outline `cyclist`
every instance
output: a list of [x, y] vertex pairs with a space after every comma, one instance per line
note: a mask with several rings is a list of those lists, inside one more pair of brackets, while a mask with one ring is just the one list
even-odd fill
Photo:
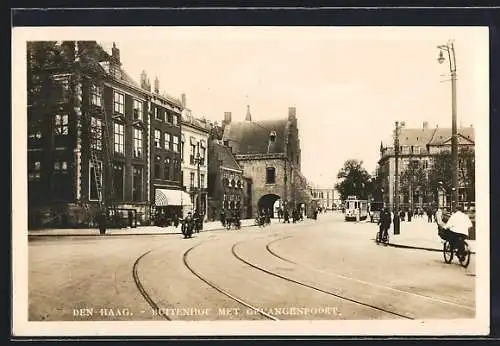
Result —
[[439, 232], [440, 237], [445, 240], [449, 241], [453, 248], [456, 248], [460, 256], [464, 256], [465, 248], [464, 239], [468, 238], [468, 230], [472, 227], [472, 223], [468, 215], [463, 212], [464, 211], [463, 206], [457, 206], [453, 213], [445, 224], [439, 225], [438, 223], [438, 228], [441, 228]]

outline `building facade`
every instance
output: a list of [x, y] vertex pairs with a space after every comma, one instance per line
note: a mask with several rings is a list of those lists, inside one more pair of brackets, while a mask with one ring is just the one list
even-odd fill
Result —
[[193, 116], [190, 109], [186, 107], [186, 97], [184, 93], [182, 96], [182, 104], [183, 108], [182, 115], [181, 155], [182, 166], [183, 186], [190, 196], [191, 203], [194, 209], [200, 210], [206, 220], [208, 216], [207, 209], [207, 200], [208, 196], [207, 192], [208, 176], [208, 157], [209, 125], [205, 119], [199, 119]]
[[312, 187], [312, 194], [313, 198], [317, 201], [318, 205], [318, 207], [320, 207], [324, 210], [333, 210], [337, 207], [334, 198], [334, 189], [330, 188]]
[[[148, 93], [140, 88], [121, 66], [119, 49], [114, 45], [110, 55], [93, 41], [64, 41], [60, 42], [29, 42], [28, 47], [28, 157], [29, 227], [64, 226], [91, 226], [98, 208], [98, 195], [102, 192], [102, 199], [116, 211], [115, 219], [126, 216], [132, 209], [136, 221], [145, 223], [149, 218], [146, 174], [148, 165], [147, 148], [149, 121], [147, 114]], [[96, 184], [96, 176], [101, 186], [100, 190]]]
[[235, 211], [239, 213], [240, 217], [246, 218], [248, 214], [248, 205], [245, 197], [249, 182], [243, 175], [243, 171], [236, 161], [229, 147], [219, 143], [217, 140], [209, 140], [209, 150], [208, 159], [209, 163], [208, 170], [208, 193], [209, 197], [208, 208], [208, 218], [211, 220], [220, 220], [220, 216], [223, 211], [227, 215], [231, 214]]
[[[170, 224], [174, 218], [183, 216], [185, 209], [190, 209], [192, 205], [189, 196], [182, 190], [181, 149], [181, 130], [182, 122], [180, 101], [164, 93], [160, 93], [160, 81], [156, 78], [154, 82], [154, 89], [150, 94], [150, 103], [149, 108], [151, 128], [149, 141], [150, 155], [150, 188], [149, 186], [152, 218], [157, 225]], [[144, 71], [141, 77], [141, 86], [146, 89], [151, 88]]]
[[312, 196], [307, 188], [307, 181], [300, 171], [301, 159], [300, 143], [296, 111], [294, 107], [289, 108], [288, 117], [283, 119], [258, 121], [252, 120], [249, 107], [244, 121], [232, 122], [232, 113], [226, 112], [224, 117], [222, 143], [230, 149], [239, 165], [243, 170], [243, 175], [251, 180], [251, 195], [248, 199], [252, 202], [249, 208], [254, 216], [262, 210], [271, 211], [276, 215], [277, 209], [281, 207], [290, 209], [299, 208], [306, 210], [312, 201]]
[[[451, 128], [429, 128], [428, 123], [424, 122], [422, 128], [401, 128], [399, 135], [398, 171], [400, 177], [411, 169], [422, 176], [411, 184], [400, 181], [400, 188], [399, 201], [403, 208], [423, 208], [437, 203], [438, 190], [433, 187], [431, 173], [439, 154], [446, 152], [451, 152]], [[470, 179], [474, 165], [474, 128], [472, 126], [458, 128], [459, 171], [459, 201], [474, 201], [474, 181]], [[380, 177], [383, 198], [385, 203], [393, 205], [395, 198], [395, 160], [394, 141], [392, 139], [381, 143], [377, 173]], [[471, 165], [466, 163], [465, 153], [470, 153]]]
[[[164, 94], [159, 95], [159, 82], [155, 80], [155, 88], [153, 92], [145, 75], [141, 76], [141, 84], [136, 83], [122, 67], [119, 50], [114, 43], [110, 54], [94, 41], [65, 41], [61, 42], [28, 42], [28, 211], [30, 228], [43, 227], [94, 227], [100, 199], [103, 202], [114, 225], [148, 224], [155, 219], [160, 209], [174, 204], [177, 210], [181, 204], [180, 126], [180, 102]], [[160, 194], [159, 190], [165, 190], [167, 194]]]

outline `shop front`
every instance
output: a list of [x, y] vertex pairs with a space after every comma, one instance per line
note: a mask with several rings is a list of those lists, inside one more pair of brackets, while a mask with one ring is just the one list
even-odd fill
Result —
[[181, 190], [155, 188], [155, 201], [152, 213], [155, 225], [162, 226], [168, 226], [173, 224], [174, 220], [183, 218], [188, 212], [193, 210], [193, 206], [189, 194]]

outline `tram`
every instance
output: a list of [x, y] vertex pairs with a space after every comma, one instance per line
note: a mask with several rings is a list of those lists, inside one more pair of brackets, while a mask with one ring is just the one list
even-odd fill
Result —
[[359, 199], [355, 196], [348, 196], [345, 202], [345, 221], [358, 220], [365, 220], [368, 216], [368, 201]]

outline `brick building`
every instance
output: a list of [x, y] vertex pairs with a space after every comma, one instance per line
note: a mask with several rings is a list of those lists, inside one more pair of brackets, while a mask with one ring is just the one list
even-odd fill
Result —
[[236, 210], [240, 212], [241, 217], [247, 218], [248, 210], [248, 204], [246, 204], [245, 193], [249, 183], [243, 176], [243, 171], [236, 161], [231, 151], [230, 147], [222, 145], [216, 140], [210, 140], [209, 144], [208, 161], [209, 159], [208, 182], [208, 192], [209, 196], [208, 217], [211, 220], [219, 220], [223, 209], [227, 216], [232, 211]]
[[116, 209], [133, 209], [138, 221], [145, 222], [148, 218], [147, 180], [145, 175], [148, 163], [147, 148], [148, 127], [147, 104], [148, 95], [121, 67], [119, 49], [114, 45], [110, 55], [94, 42], [80, 41], [65, 41], [61, 42], [28, 42], [28, 159], [29, 227], [58, 226], [87, 226], [92, 223], [97, 209], [98, 192], [94, 177], [94, 166], [91, 162], [90, 147], [95, 150], [103, 187], [103, 199]]
[[262, 209], [276, 211], [278, 207], [294, 208], [298, 206], [306, 210], [312, 201], [312, 197], [307, 185], [307, 181], [300, 171], [301, 161], [301, 155], [298, 125], [295, 108], [290, 106], [287, 118], [271, 120], [254, 121], [248, 106], [245, 121], [233, 122], [231, 112], [226, 112], [224, 117], [222, 141], [225, 146], [230, 148], [239, 165], [243, 170], [243, 176], [251, 179], [251, 194], [249, 198], [251, 205], [247, 207], [253, 218]]
[[[426, 174], [427, 184], [412, 186], [411, 197], [409, 191], [400, 188], [400, 203], [403, 208], [408, 208], [411, 200], [413, 207], [423, 207], [437, 202], [437, 191], [429, 191], [429, 173], [435, 163], [435, 159], [438, 154], [445, 151], [451, 152], [451, 128], [430, 128], [427, 122], [424, 122], [422, 128], [402, 128], [399, 137], [400, 146], [399, 150], [398, 169], [400, 176], [412, 162], [417, 167], [421, 167]], [[382, 183], [384, 201], [390, 205], [394, 202], [395, 163], [394, 142], [392, 138], [381, 144], [377, 173]], [[459, 201], [474, 200], [474, 194], [470, 186], [474, 186], [474, 181], [466, 181], [467, 172], [464, 173], [465, 165], [460, 154], [463, 150], [469, 150], [474, 154], [474, 128], [471, 126], [458, 128], [459, 170]]]

